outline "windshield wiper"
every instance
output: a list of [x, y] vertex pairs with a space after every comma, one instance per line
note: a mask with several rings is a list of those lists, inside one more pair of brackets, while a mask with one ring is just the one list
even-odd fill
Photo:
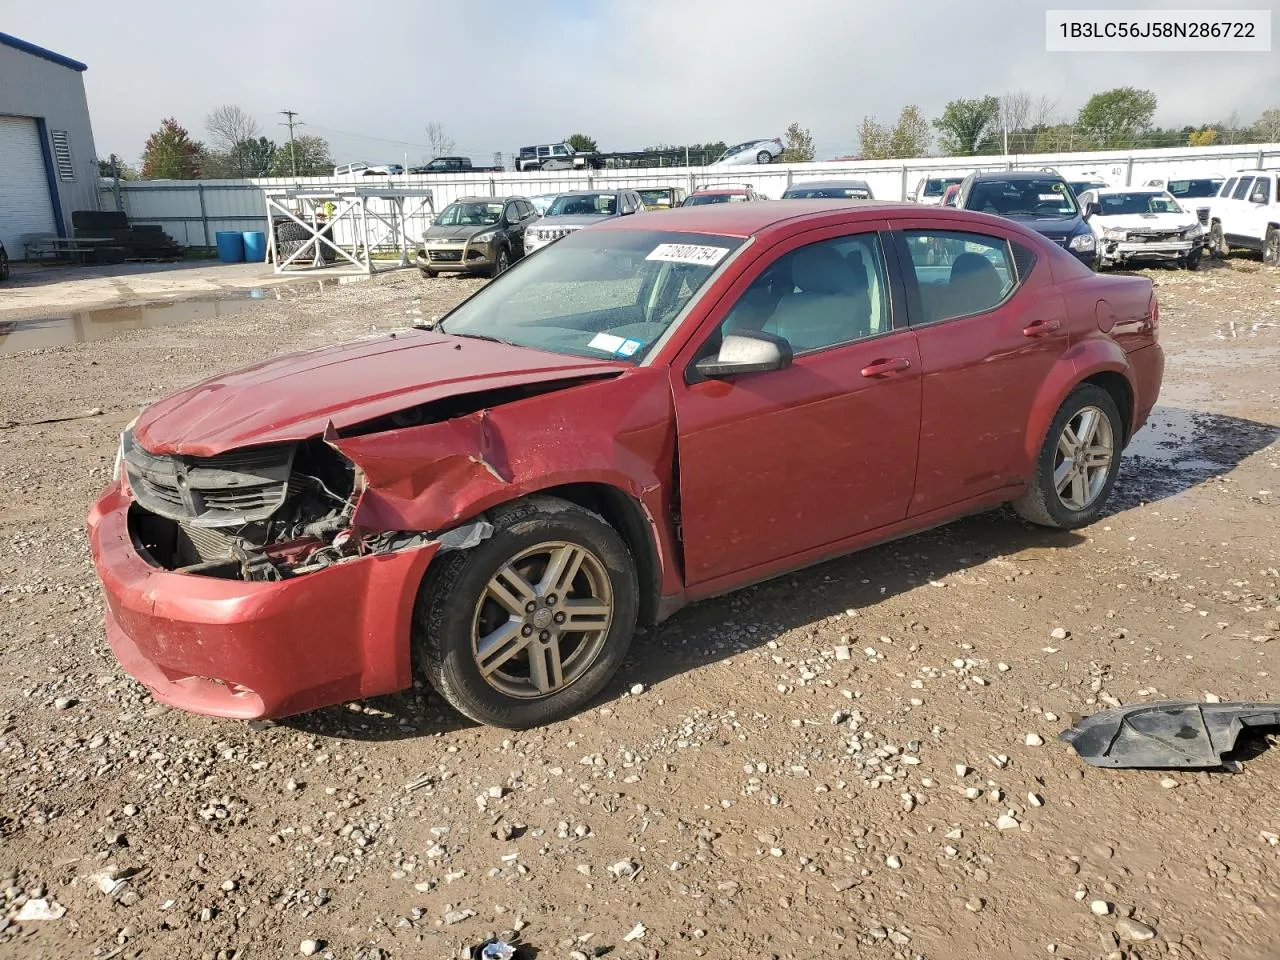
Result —
[[[460, 332], [462, 333], [448, 333], [452, 336], [469, 338], [507, 345], [514, 346], [519, 346], [512, 341], [490, 335], [474, 333]], [[435, 329], [438, 332], [449, 332], [444, 330], [438, 323]]]

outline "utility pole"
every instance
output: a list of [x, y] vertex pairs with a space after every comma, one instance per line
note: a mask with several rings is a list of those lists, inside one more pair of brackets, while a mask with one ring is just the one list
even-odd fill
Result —
[[[289, 130], [289, 140], [291, 167], [292, 175], [297, 177], [297, 169], [294, 139], [294, 129], [295, 123], [294, 118], [298, 113], [291, 110], [281, 110], [280, 114], [286, 116], [287, 120], [280, 125], [286, 125]], [[297, 121], [298, 125], [301, 125], [302, 121]]]

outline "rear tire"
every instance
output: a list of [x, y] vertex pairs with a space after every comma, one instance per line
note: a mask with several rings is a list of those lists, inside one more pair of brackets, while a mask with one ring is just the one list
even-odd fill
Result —
[[[638, 584], [634, 561], [621, 536], [597, 514], [551, 496], [537, 496], [496, 507], [488, 516], [494, 533], [475, 548], [443, 554], [432, 561], [415, 606], [414, 654], [429, 683], [458, 711], [479, 723], [522, 730], [553, 722], [578, 713], [599, 693], [620, 667], [634, 631], [638, 609]], [[585, 629], [571, 630], [576, 619]]]
[[757, 164], [766, 165], [771, 163], [773, 158], [771, 153], [764, 150], [757, 152], [756, 159]]
[[1052, 421], [1038, 457], [1029, 487], [1013, 505], [1019, 516], [1038, 525], [1062, 529], [1073, 529], [1093, 523], [1101, 514], [1112, 489], [1119, 466], [1124, 430], [1117, 406], [1109, 393], [1095, 384], [1084, 383], [1077, 386], [1067, 397]]
[[10, 273], [9, 259], [6, 252], [0, 251], [0, 282], [4, 282], [9, 279]]
[[1280, 268], [1280, 230], [1275, 226], [1269, 226], [1266, 232], [1263, 249], [1263, 262], [1267, 265]]

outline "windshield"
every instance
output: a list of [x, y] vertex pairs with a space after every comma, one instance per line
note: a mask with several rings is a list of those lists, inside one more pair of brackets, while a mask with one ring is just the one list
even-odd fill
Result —
[[448, 226], [484, 226], [497, 224], [502, 214], [503, 206], [502, 202], [455, 202], [446, 207], [435, 222], [435, 225]]
[[617, 209], [617, 195], [610, 193], [598, 193], [594, 194], [570, 194], [558, 196], [552, 203], [547, 212], [547, 216], [586, 215], [610, 216], [615, 214]]
[[1168, 182], [1167, 191], [1175, 197], [1198, 198], [1212, 197], [1216, 196], [1222, 184], [1223, 180], [1203, 179], [1195, 179], [1193, 180], [1177, 180]]
[[1172, 197], [1162, 193], [1134, 193], [1105, 194], [1098, 197], [1103, 216], [1131, 214], [1183, 213], [1183, 211]]
[[683, 206], [692, 206], [731, 202], [741, 202], [746, 200], [746, 194], [715, 193], [715, 194], [692, 194], [684, 201]]
[[670, 206], [672, 198], [672, 190], [669, 188], [656, 188], [654, 189], [643, 189], [638, 191], [643, 203], [647, 206], [654, 206], [659, 205]]
[[1003, 216], [1024, 216], [1042, 218], [1066, 218], [1075, 216], [1077, 212], [1076, 203], [1064, 180], [1053, 178], [1038, 179], [981, 180], [972, 184], [966, 209]]
[[926, 197], [941, 197], [948, 186], [961, 183], [963, 178], [930, 178], [926, 179], [922, 193]]
[[527, 259], [498, 282], [488, 285], [445, 317], [437, 328], [450, 334], [488, 338], [553, 352], [593, 358], [639, 361], [670, 325], [725, 258], [743, 242], [741, 238], [659, 231], [577, 231]]
[[794, 187], [784, 193], [783, 199], [867, 199], [870, 195], [868, 188], [862, 187], [829, 187]]

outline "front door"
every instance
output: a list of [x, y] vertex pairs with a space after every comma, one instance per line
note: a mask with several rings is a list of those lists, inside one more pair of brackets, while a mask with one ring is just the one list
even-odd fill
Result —
[[1257, 249], [1262, 248], [1269, 223], [1274, 221], [1277, 208], [1273, 203], [1277, 200], [1275, 189], [1275, 177], [1268, 174], [1256, 177], [1245, 202], [1241, 206], [1241, 224], [1238, 231], [1250, 240]]
[[983, 233], [957, 231], [954, 224], [921, 219], [903, 223], [895, 238], [906, 277], [912, 325], [919, 338], [923, 381], [919, 461], [910, 515], [918, 516], [1027, 480], [1026, 426], [1035, 395], [1068, 344], [1065, 307], [1044, 263], [1034, 267], [1032, 251], [995, 227], [982, 227]]
[[[915, 335], [902, 324], [902, 306], [882, 241], [887, 224], [860, 225], [809, 232], [777, 246], [746, 270], [672, 370], [679, 443], [678, 464], [686, 585], [727, 586], [760, 575], [818, 548], [905, 518], [915, 471], [920, 401], [920, 361]], [[691, 366], [703, 356], [714, 355], [724, 334], [756, 329], [788, 340], [795, 359], [784, 369], [717, 380], [701, 380]]]

